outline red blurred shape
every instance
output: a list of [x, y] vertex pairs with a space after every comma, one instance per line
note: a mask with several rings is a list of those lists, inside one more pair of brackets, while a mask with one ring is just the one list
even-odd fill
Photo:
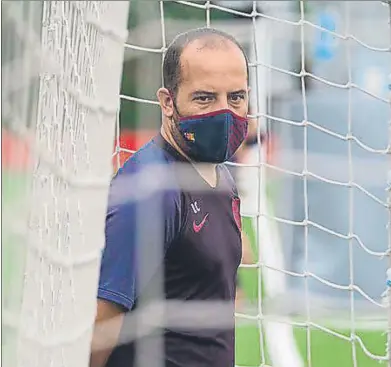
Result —
[[[141, 130], [137, 131], [127, 130], [123, 130], [120, 135], [119, 140], [119, 148], [127, 150], [120, 152], [113, 157], [113, 165], [115, 172], [119, 168], [123, 166], [125, 162], [133, 153], [128, 151], [136, 151], [139, 149], [158, 133], [156, 130]], [[114, 142], [114, 153], [118, 145], [116, 139]], [[117, 163], [118, 161], [118, 154], [119, 156], [119, 167]]]
[[8, 170], [19, 171], [25, 171], [29, 166], [31, 162], [30, 151], [30, 145], [28, 141], [19, 137], [15, 134], [5, 129], [2, 129], [1, 147], [1, 151], [2, 169]]

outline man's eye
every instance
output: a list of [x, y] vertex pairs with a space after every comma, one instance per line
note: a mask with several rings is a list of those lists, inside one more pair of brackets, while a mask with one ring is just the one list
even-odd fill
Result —
[[199, 96], [194, 99], [201, 102], [207, 102], [212, 100], [212, 97], [210, 96]]
[[230, 100], [234, 102], [238, 102], [242, 100], [244, 100], [245, 96], [242, 94], [234, 94], [236, 95], [231, 95], [230, 98]]

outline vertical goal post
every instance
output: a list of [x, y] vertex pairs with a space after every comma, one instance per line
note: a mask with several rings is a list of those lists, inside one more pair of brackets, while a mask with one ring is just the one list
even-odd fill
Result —
[[[111, 157], [117, 111], [119, 107], [119, 93], [129, 2], [125, 1], [108, 2], [46, 1], [29, 2], [19, 1], [3, 1], [2, 6], [2, 64], [3, 72], [2, 95], [2, 124], [3, 137], [7, 135], [15, 161], [21, 158], [14, 142], [18, 141], [28, 145], [29, 161], [23, 169], [22, 203], [13, 191], [7, 194], [11, 196], [7, 212], [9, 226], [3, 229], [9, 234], [3, 246], [3, 264], [14, 264], [8, 273], [3, 275], [3, 284], [9, 285], [3, 299], [4, 315], [2, 322], [5, 333], [2, 342], [5, 364], [17, 366], [48, 366], [53, 364], [71, 366], [88, 366], [91, 335], [96, 307], [96, 288], [101, 249], [104, 245], [104, 225], [108, 187], [112, 173]], [[14, 164], [4, 174], [13, 186], [16, 180]]]

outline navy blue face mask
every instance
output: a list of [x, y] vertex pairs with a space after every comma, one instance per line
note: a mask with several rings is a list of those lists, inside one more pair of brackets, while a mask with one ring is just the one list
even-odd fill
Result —
[[192, 160], [196, 162], [213, 163], [221, 163], [229, 160], [235, 153], [247, 136], [248, 122], [247, 118], [240, 117], [228, 109], [224, 109], [210, 113], [180, 118], [178, 126], [178, 130], [182, 138], [181, 147], [186, 155]]

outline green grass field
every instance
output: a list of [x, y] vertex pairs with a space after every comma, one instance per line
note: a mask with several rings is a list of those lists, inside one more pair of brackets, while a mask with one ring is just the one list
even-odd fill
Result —
[[[23, 252], [23, 246], [18, 246], [20, 239], [5, 226], [3, 226], [2, 237], [2, 268], [3, 306], [6, 305], [6, 309], [17, 310], [20, 300], [22, 282], [24, 257]], [[348, 367], [353, 366], [352, 350], [351, 343], [319, 330], [311, 330], [311, 367]], [[237, 359], [237, 364], [241, 366], [260, 366], [262, 361], [270, 365], [273, 365], [267, 353], [267, 340], [263, 348], [260, 348], [260, 333], [258, 325], [237, 326], [237, 343], [236, 347]], [[14, 204], [23, 198], [23, 190], [25, 183], [23, 175], [3, 173], [3, 213], [7, 221], [12, 219]], [[379, 355], [385, 355], [386, 336], [380, 331], [359, 331], [358, 333], [368, 350], [374, 354]], [[240, 278], [246, 295], [250, 302], [257, 305], [258, 280], [257, 269], [240, 269]], [[297, 347], [303, 358], [303, 366], [310, 366], [306, 361], [307, 352], [306, 329], [295, 328], [294, 333]], [[378, 367], [379, 363], [368, 357], [362, 350], [361, 346], [356, 342], [357, 367]], [[2, 341], [3, 347], [12, 346], [13, 338], [10, 329], [5, 328]], [[249, 221], [244, 219], [244, 230], [249, 234], [255, 253], [255, 243], [254, 236], [251, 230]], [[349, 330], [334, 330], [342, 334], [349, 335]], [[265, 351], [263, 361], [261, 349]], [[276, 366], [272, 367], [286, 367], [284, 366]]]
[[[352, 343], [320, 330], [314, 329], [310, 330], [311, 342], [311, 365], [307, 360], [307, 329], [297, 327], [293, 330], [297, 347], [303, 359], [303, 366], [324, 367], [353, 367]], [[236, 363], [241, 366], [260, 366], [262, 361], [274, 367], [286, 367], [273, 365], [267, 353], [267, 340], [264, 344], [264, 358], [263, 360], [260, 345], [260, 331], [257, 325], [237, 326], [236, 353], [237, 359]], [[385, 355], [386, 341], [386, 336], [384, 331], [377, 331], [359, 330], [355, 333], [360, 337], [368, 351], [376, 355]], [[256, 269], [252, 268], [240, 269], [240, 279], [247, 298], [254, 304], [258, 304], [258, 273]], [[376, 361], [365, 354], [358, 342], [355, 342], [357, 367], [373, 367], [387, 364]], [[250, 222], [246, 217], [243, 221], [243, 226], [244, 230], [250, 237], [255, 257], [256, 255], [256, 243]], [[342, 329], [334, 329], [332, 330], [346, 336], [350, 336], [350, 330]], [[284, 353], [283, 349], [280, 353]], [[264, 332], [264, 337], [267, 337]]]
[[[23, 197], [26, 191], [26, 178], [24, 174], [15, 172], [11, 173], [2, 171], [2, 211], [3, 215], [2, 228], [2, 304], [3, 315], [6, 314], [14, 316], [18, 314], [21, 304], [22, 294], [25, 251], [23, 244], [23, 239], [12, 226], [21, 213], [18, 212], [18, 203], [23, 202]], [[16, 335], [15, 329], [4, 323], [5, 318], [2, 318], [2, 348], [5, 366], [14, 366]]]

